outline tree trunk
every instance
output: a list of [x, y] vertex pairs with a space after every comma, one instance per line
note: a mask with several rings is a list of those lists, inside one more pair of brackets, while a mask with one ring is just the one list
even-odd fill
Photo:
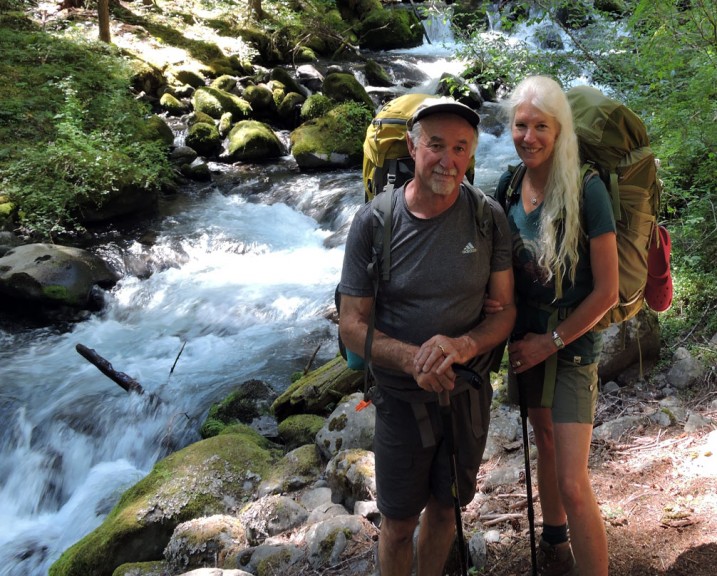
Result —
[[257, 21], [262, 21], [265, 17], [262, 7], [262, 0], [249, 0], [249, 4], [250, 8], [254, 15]]
[[109, 10], [109, 0], [98, 0], [98, 12], [99, 34], [99, 39], [104, 42], [109, 43], [111, 42]]

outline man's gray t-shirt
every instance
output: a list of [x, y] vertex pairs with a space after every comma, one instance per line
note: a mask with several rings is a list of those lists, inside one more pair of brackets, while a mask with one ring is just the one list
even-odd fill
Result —
[[[453, 206], [435, 218], [421, 219], [410, 213], [405, 202], [404, 187], [394, 192], [397, 196], [392, 215], [391, 258], [390, 280], [379, 284], [375, 322], [376, 328], [390, 337], [417, 345], [437, 334], [456, 337], [466, 333], [479, 323], [490, 273], [511, 269], [511, 240], [506, 218], [502, 209], [493, 199], [489, 199], [493, 223], [493, 246], [481, 235], [475, 218], [476, 200], [464, 186]], [[373, 240], [373, 217], [370, 203], [361, 208], [355, 216], [348, 236], [339, 292], [350, 296], [373, 297], [373, 283], [366, 269], [371, 260]], [[385, 370], [374, 365], [374, 373], [379, 385], [414, 401], [435, 400], [435, 395], [421, 390], [410, 376]]]

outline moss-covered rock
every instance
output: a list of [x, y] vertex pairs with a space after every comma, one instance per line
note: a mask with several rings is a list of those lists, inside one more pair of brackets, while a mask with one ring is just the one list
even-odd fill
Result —
[[188, 107], [186, 103], [183, 102], [167, 91], [162, 96], [159, 103], [162, 108], [167, 111], [169, 115], [178, 116], [186, 112]]
[[308, 97], [301, 107], [300, 118], [302, 122], [304, 122], [321, 117], [328, 113], [328, 112], [337, 105], [324, 94], [317, 93]]
[[219, 133], [222, 137], [226, 137], [229, 133], [234, 122], [233, 115], [229, 112], [225, 112], [221, 117], [217, 126]]
[[187, 122], [189, 126], [193, 125], [193, 124], [201, 122], [210, 124], [214, 124], [214, 119], [206, 113], [199, 111], [195, 111], [188, 120]]
[[381, 11], [383, 8], [380, 0], [336, 0], [336, 6], [343, 20], [350, 22], [362, 20], [374, 11]]
[[277, 136], [269, 126], [262, 122], [250, 120], [244, 120], [237, 123], [232, 129], [228, 136], [228, 155], [232, 161], [261, 161], [279, 157], [285, 154], [284, 148]]
[[359, 23], [358, 30], [360, 41], [360, 46], [365, 49], [376, 50], [386, 50], [398, 48], [421, 46], [423, 39], [423, 29], [419, 20], [413, 11], [398, 10], [374, 10]]
[[292, 153], [300, 167], [310, 169], [359, 166], [363, 157], [363, 142], [367, 128], [373, 116], [364, 106], [349, 102], [338, 106], [323, 117], [304, 123], [291, 133]]
[[147, 118], [148, 132], [150, 137], [154, 136], [156, 139], [161, 141], [168, 146], [172, 145], [174, 141], [174, 135], [171, 129], [164, 119], [156, 115], [152, 115]]
[[188, 130], [185, 141], [187, 145], [203, 156], [216, 156], [221, 150], [222, 139], [216, 126], [212, 123], [197, 122], [191, 125]]
[[244, 91], [242, 96], [251, 106], [255, 117], [268, 115], [274, 112], [276, 108], [273, 93], [266, 85], [261, 84], [248, 86]]
[[207, 80], [201, 71], [187, 68], [178, 68], [170, 71], [170, 74], [176, 79], [179, 84], [187, 84], [196, 88], [204, 87], [207, 83]]
[[365, 73], [367, 83], [372, 86], [388, 87], [393, 85], [394, 83], [386, 71], [379, 63], [372, 59], [369, 59], [364, 66], [364, 75]]
[[158, 96], [166, 89], [167, 83], [166, 79], [161, 69], [147, 62], [136, 59], [130, 59], [131, 77], [131, 85], [136, 92], [140, 93], [144, 93], [150, 96]]
[[350, 101], [362, 104], [369, 110], [373, 110], [375, 106], [365, 89], [352, 73], [336, 72], [328, 75], [325, 79], [323, 85], [323, 94], [335, 102], [341, 102]]
[[201, 429], [202, 437], [207, 438], [222, 433], [225, 427], [236, 423], [251, 424], [255, 418], [269, 414], [271, 404], [277, 395], [267, 384], [260, 380], [248, 380], [242, 384], [221, 401], [211, 406], [207, 417]]
[[301, 123], [300, 116], [302, 106], [306, 99], [301, 95], [294, 92], [289, 92], [282, 100], [277, 112], [279, 117], [283, 124], [291, 129], [295, 128]]
[[123, 494], [119, 502], [107, 517], [101, 526], [65, 551], [49, 570], [49, 576], [111, 576], [117, 567], [128, 562], [143, 562], [162, 559], [164, 550], [175, 528], [179, 523], [195, 518], [217, 514], [236, 514], [238, 504], [250, 497], [256, 488], [257, 482], [269, 472], [277, 456], [266, 448], [266, 440], [249, 428], [237, 426], [234, 434], [225, 434], [195, 443], [157, 463], [150, 474]]
[[112, 576], [165, 576], [170, 572], [169, 563], [162, 561], [154, 561], [152, 562], [133, 562], [120, 565], [112, 574]]
[[215, 119], [220, 119], [223, 113], [227, 112], [231, 112], [235, 118], [247, 118], [251, 113], [251, 105], [244, 99], [225, 91], [210, 87], [203, 87], [196, 90], [193, 96], [193, 102], [194, 110], [205, 113]]
[[259, 494], [263, 496], [269, 494], [278, 494], [296, 491], [314, 482], [322, 474], [324, 466], [316, 445], [312, 442], [300, 446], [287, 453], [274, 467], [259, 487]]
[[210, 87], [229, 92], [234, 89], [237, 83], [237, 79], [231, 75], [226, 74], [218, 77], [211, 82]]
[[312, 414], [298, 414], [287, 417], [279, 425], [279, 439], [288, 449], [292, 449], [302, 445], [314, 442], [317, 434], [324, 424], [325, 419], [323, 416]]
[[295, 53], [295, 61], [298, 63], [304, 63], [317, 62], [318, 58], [316, 54], [313, 49], [307, 46], [300, 46]]
[[62, 305], [82, 309], [90, 309], [95, 307], [93, 292], [95, 286], [106, 288], [113, 286], [119, 277], [104, 260], [85, 250], [73, 247], [50, 244], [38, 243], [18, 246], [11, 249], [0, 259], [0, 295], [31, 303], [37, 306], [46, 305]]
[[270, 73], [270, 80], [281, 82], [285, 88], [286, 91], [291, 92], [296, 92], [307, 96], [307, 90], [298, 82], [292, 76], [284, 67], [274, 67]]

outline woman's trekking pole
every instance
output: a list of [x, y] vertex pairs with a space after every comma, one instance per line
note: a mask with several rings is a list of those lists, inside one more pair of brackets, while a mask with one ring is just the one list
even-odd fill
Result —
[[453, 422], [451, 410], [449, 392], [445, 390], [439, 394], [439, 403], [442, 420], [443, 431], [450, 462], [451, 488], [454, 503], [454, 507], [456, 527], [456, 539], [461, 571], [462, 576], [468, 576], [468, 565], [466, 545], [464, 538], [460, 502], [457, 479], [457, 465], [454, 434], [453, 433]]
[[533, 504], [531, 474], [530, 465], [530, 454], [527, 424], [527, 402], [526, 393], [523, 386], [518, 379], [518, 387], [520, 411], [522, 427], [523, 445], [524, 455], [525, 475], [528, 509], [528, 517], [530, 538], [531, 554], [532, 576], [537, 576], [537, 560], [535, 530], [534, 508]]

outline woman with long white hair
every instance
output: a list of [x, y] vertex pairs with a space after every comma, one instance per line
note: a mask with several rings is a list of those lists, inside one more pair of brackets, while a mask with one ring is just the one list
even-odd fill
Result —
[[591, 329], [618, 300], [618, 261], [615, 223], [607, 188], [596, 174], [581, 181], [580, 161], [570, 106], [561, 85], [549, 77], [531, 76], [519, 84], [505, 104], [514, 145], [522, 164], [518, 178], [510, 170], [501, 177], [495, 196], [504, 199], [510, 184], [513, 192], [505, 203], [513, 239], [513, 258], [518, 314], [509, 349], [512, 387], [516, 385], [526, 401], [538, 451], [538, 482], [543, 522], [538, 561], [540, 575], [573, 574], [603, 576], [608, 572], [607, 540], [603, 520], [590, 483], [588, 461], [598, 389], [597, 365], [602, 348], [601, 334]]

